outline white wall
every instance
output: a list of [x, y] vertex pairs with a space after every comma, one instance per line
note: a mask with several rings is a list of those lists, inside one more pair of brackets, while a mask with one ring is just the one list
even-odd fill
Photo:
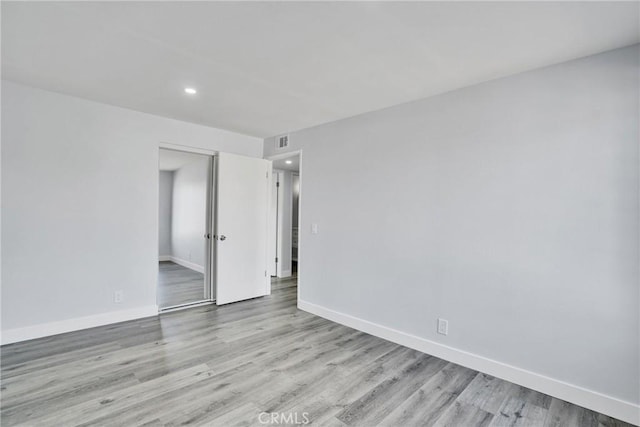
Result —
[[[298, 220], [299, 222], [299, 210], [300, 188], [300, 177], [298, 172], [294, 172], [296, 173], [292, 173], [292, 229], [299, 227]], [[292, 261], [294, 258], [297, 262], [297, 255], [298, 247], [293, 245], [293, 235], [292, 237]]]
[[206, 155], [186, 164], [174, 172], [172, 207], [172, 232], [171, 236], [172, 250], [172, 256], [199, 267], [198, 271], [204, 271], [205, 259], [205, 242], [204, 235], [207, 229], [206, 221], [207, 181], [209, 174], [209, 159]]
[[169, 257], [172, 253], [171, 247], [172, 219], [172, 203], [173, 183], [174, 171], [159, 171], [159, 242], [158, 255], [161, 257]]
[[[69, 320], [114, 312], [149, 313], [155, 308], [158, 247], [158, 146], [160, 142], [179, 144], [258, 157], [262, 151], [262, 140], [220, 130], [136, 112], [2, 81], [2, 320], [3, 342], [45, 331], [44, 325], [54, 322], [60, 326], [80, 324]], [[113, 292], [124, 289], [124, 301], [120, 304], [113, 303]]]
[[[427, 99], [292, 133], [290, 151], [302, 149], [301, 251], [299, 297], [302, 305], [370, 328], [382, 327], [392, 336], [403, 335], [463, 360], [469, 353], [497, 361], [512, 378], [535, 378], [547, 392], [557, 392], [568, 382], [570, 391], [562, 395], [580, 396], [583, 404], [630, 414], [640, 401], [639, 336], [639, 116], [638, 45], [454, 91]], [[436, 334], [436, 318], [449, 319], [449, 336]], [[275, 154], [273, 138], [265, 140], [265, 157]], [[319, 235], [310, 234], [311, 223], [318, 223]], [[529, 371], [526, 375], [503, 364]]]

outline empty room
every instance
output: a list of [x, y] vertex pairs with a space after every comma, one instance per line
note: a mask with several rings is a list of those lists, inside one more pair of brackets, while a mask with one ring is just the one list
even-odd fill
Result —
[[0, 425], [17, 426], [418, 426], [628, 427], [640, 425], [640, 2], [636, 1], [348, 1], [45, 1], [1, 1], [0, 276]]

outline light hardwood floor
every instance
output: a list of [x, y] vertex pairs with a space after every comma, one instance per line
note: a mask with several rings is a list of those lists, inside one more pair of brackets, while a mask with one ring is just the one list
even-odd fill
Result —
[[274, 291], [297, 286], [297, 275], [293, 275], [287, 278], [283, 278], [271, 277], [271, 284], [272, 292]]
[[205, 299], [204, 284], [204, 274], [198, 272], [169, 261], [161, 261], [159, 264], [158, 287], [158, 304], [160, 308], [165, 308], [173, 306], [201, 301]]
[[297, 290], [294, 279], [276, 281], [271, 296], [223, 306], [202, 306], [149, 318], [15, 344], [2, 347], [2, 399], [0, 413], [3, 426], [26, 425], [59, 426], [91, 425], [100, 426], [177, 425], [185, 424], [219, 426], [260, 425], [260, 413], [281, 413], [291, 421], [311, 421], [313, 425], [402, 426], [625, 426], [621, 422], [545, 395], [345, 327], [296, 309]]

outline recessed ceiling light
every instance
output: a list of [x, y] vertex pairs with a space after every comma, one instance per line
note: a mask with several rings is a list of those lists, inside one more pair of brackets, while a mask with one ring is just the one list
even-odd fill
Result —
[[292, 161], [290, 160], [286, 160], [285, 163], [288, 164], [292, 164]]
[[193, 88], [189, 87], [188, 87], [184, 89], [185, 93], [190, 94], [192, 95], [197, 93], [197, 90]]

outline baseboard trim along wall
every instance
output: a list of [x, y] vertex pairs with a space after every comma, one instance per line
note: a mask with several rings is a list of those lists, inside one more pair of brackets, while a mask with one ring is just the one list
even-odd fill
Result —
[[60, 334], [100, 326], [158, 315], [158, 305], [152, 305], [136, 308], [111, 312], [71, 319], [6, 330], [1, 332], [0, 341], [2, 345]]
[[624, 401], [587, 389], [506, 364], [468, 352], [460, 350], [432, 341], [333, 310], [299, 299], [298, 308], [307, 312], [375, 336], [437, 357], [520, 385], [633, 424], [640, 425], [640, 405]]
[[166, 261], [171, 261], [171, 256], [169, 255], [158, 255], [160, 256], [158, 258], [159, 262]]
[[283, 270], [280, 275], [279, 278], [284, 278], [291, 277], [292, 273], [291, 274], [291, 270]]
[[168, 256], [168, 259], [162, 260], [164, 259], [158, 259], [161, 261], [171, 261], [177, 264], [187, 268], [204, 274], [204, 267], [202, 266], [189, 261], [184, 260], [173, 256]]

